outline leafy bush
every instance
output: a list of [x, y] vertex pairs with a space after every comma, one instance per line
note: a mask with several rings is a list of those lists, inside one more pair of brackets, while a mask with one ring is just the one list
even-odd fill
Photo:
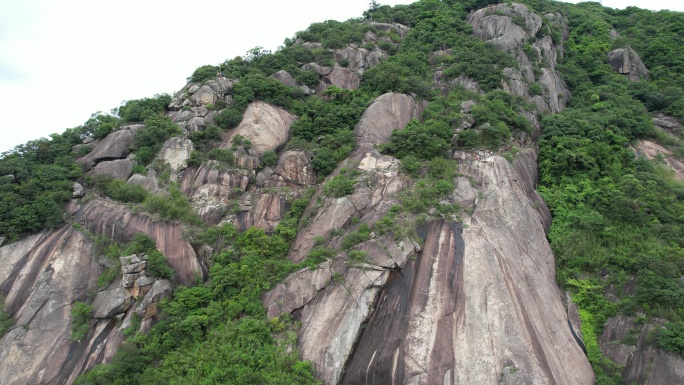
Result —
[[662, 347], [668, 350], [684, 356], [684, 322], [678, 321], [680, 322], [668, 322], [664, 328], [657, 329], [654, 333], [656, 343]]
[[346, 196], [352, 194], [354, 191], [355, 180], [346, 175], [341, 174], [334, 177], [324, 185], [323, 190], [325, 194], [333, 197], [338, 198]]
[[218, 66], [209, 65], [205, 65], [196, 69], [193, 73], [188, 79], [189, 82], [193, 82], [200, 83], [213, 78], [216, 77], [219, 70]]
[[243, 136], [239, 134], [232, 138], [231, 147], [233, 150], [237, 150], [240, 146], [246, 150], [250, 149], [252, 145], [250, 141]]
[[122, 122], [142, 122], [151, 117], [152, 116], [158, 116], [167, 111], [167, 108], [171, 101], [171, 96], [167, 94], [160, 94], [162, 95], [157, 95], [153, 98], [146, 98], [128, 101], [118, 108], [118, 112]]
[[5, 301], [4, 297], [0, 296], [0, 338], [2, 338], [10, 329], [14, 324], [14, 321], [10, 315], [4, 311]]
[[422, 159], [430, 159], [436, 156], [442, 156], [449, 149], [453, 132], [446, 122], [434, 120], [428, 120], [424, 124], [412, 119], [403, 130], [397, 130], [393, 131], [389, 142], [380, 146], [382, 152], [388, 154], [401, 158], [412, 155]]
[[163, 219], [169, 221], [177, 220], [191, 224], [200, 225], [203, 221], [177, 187], [172, 186], [169, 190], [169, 196], [159, 194], [155, 195], [151, 195], [144, 201], [143, 206], [149, 213], [157, 214]]
[[215, 160], [221, 163], [228, 165], [234, 165], [235, 161], [234, 155], [232, 150], [228, 150], [224, 149], [215, 148], [211, 150], [206, 154], [208, 159]]
[[71, 332], [70, 341], [79, 341], [89, 333], [90, 329], [90, 321], [92, 318], [92, 313], [93, 311], [92, 306], [82, 302], [78, 301], [74, 303], [71, 312]]
[[265, 151], [263, 155], [261, 160], [264, 165], [267, 166], [273, 166], [277, 164], [278, 158], [277, 154], [273, 151], [271, 150], [267, 150], [269, 151]]
[[242, 120], [244, 111], [242, 111], [235, 109], [231, 108], [222, 110], [214, 119], [215, 123], [220, 127], [224, 129], [231, 129], [238, 126]]
[[136, 131], [134, 142], [130, 149], [136, 152], [138, 162], [144, 165], [149, 164], [168, 138], [181, 132], [179, 127], [173, 123], [166, 117], [158, 115], [151, 115], [144, 120], [145, 127]]
[[121, 202], [128, 203], [142, 203], [150, 195], [142, 186], [135, 184], [128, 184], [124, 181], [120, 179], [116, 179], [107, 175], [96, 175], [88, 178], [89, 185], [104, 195]]
[[358, 244], [368, 240], [370, 235], [370, 229], [367, 224], [363, 223], [359, 227], [358, 229], [349, 233], [342, 241], [341, 245], [343, 249], [349, 249], [354, 246]]

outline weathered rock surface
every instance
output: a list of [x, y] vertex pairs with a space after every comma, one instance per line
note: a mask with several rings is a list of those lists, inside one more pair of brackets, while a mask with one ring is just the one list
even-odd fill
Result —
[[674, 177], [679, 180], [684, 182], [684, 163], [673, 156], [672, 152], [658, 144], [647, 140], [639, 140], [635, 149], [634, 150], [638, 156], [642, 156], [650, 160], [656, 159], [660, 156], [665, 163], [674, 173]]
[[603, 354], [619, 365], [624, 366], [623, 375], [626, 384], [637, 383], [649, 385], [664, 384], [677, 384], [684, 383], [684, 358], [658, 347], [653, 346], [649, 341], [649, 334], [660, 326], [652, 324], [637, 324], [634, 317], [617, 316], [609, 319], [600, 338], [600, 344]]
[[422, 109], [411, 96], [397, 93], [388, 93], [376, 98], [363, 114], [361, 119], [355, 129], [358, 144], [379, 144], [388, 141], [392, 132], [397, 129], [402, 129], [411, 119], [418, 118]]
[[248, 106], [243, 116], [242, 122], [229, 134], [223, 147], [228, 149], [232, 140], [236, 135], [241, 135], [252, 143], [252, 148], [260, 155], [269, 150], [276, 150], [282, 146], [287, 140], [289, 136], [290, 125], [294, 122], [295, 117], [284, 110], [270, 105], [263, 102], [254, 102]]
[[85, 299], [87, 290], [94, 289], [100, 272], [100, 266], [91, 255], [93, 245], [85, 236], [67, 225], [58, 230], [45, 231], [0, 248], [0, 295], [7, 297], [5, 309], [17, 320], [17, 326], [0, 339], [0, 373], [1, 383], [9, 385], [71, 383], [77, 374], [98, 362], [102, 362], [111, 358], [122, 339], [120, 332], [107, 321], [96, 325], [93, 332], [77, 345], [68, 341], [71, 323], [70, 313], [72, 304], [76, 301]]
[[133, 214], [123, 205], [100, 199], [96, 199], [85, 204], [79, 212], [74, 216], [74, 220], [93, 233], [103, 235], [120, 242], [128, 242], [138, 233], [143, 233], [153, 238], [159, 251], [167, 258], [169, 264], [177, 273], [177, 283], [188, 285], [194, 284], [197, 274], [203, 275], [204, 271], [191, 245], [184, 239], [182, 226], [178, 223], [167, 223], [157, 220], [147, 214]]
[[172, 288], [170, 282], [166, 280], [156, 280], [147, 292], [140, 303], [136, 308], [135, 311], [138, 316], [144, 319], [148, 319], [156, 315], [156, 303], [157, 303], [168, 296], [172, 293]]
[[316, 174], [311, 162], [312, 160], [313, 154], [303, 151], [291, 150], [283, 153], [279, 158], [277, 166], [273, 172], [284, 181], [293, 183], [298, 185], [309, 186], [316, 184]]
[[252, 227], [260, 228], [269, 233], [273, 232], [275, 228], [290, 207], [290, 203], [286, 200], [277, 194], [264, 194], [259, 197], [254, 208], [249, 207], [248, 210], [242, 212], [236, 217], [235, 222], [236, 227], [244, 231]]
[[388, 56], [377, 47], [371, 51], [364, 48], [359, 48], [354, 45], [351, 45], [345, 48], [335, 51], [335, 58], [338, 63], [343, 60], [345, 60], [349, 63], [347, 67], [350, 70], [360, 75], [369, 69], [377, 65]]
[[632, 48], [626, 47], [613, 50], [608, 53], [608, 60], [614, 70], [621, 74], [627, 75], [630, 81], [637, 81], [643, 78], [648, 78], [649, 72], [639, 56]]
[[409, 261], [400, 273], [393, 274], [380, 296], [377, 307], [361, 336], [342, 382], [376, 384], [391, 383], [434, 384], [438, 383], [495, 384], [502, 378], [530, 379], [532, 383], [593, 384], [593, 372], [584, 354], [569, 330], [566, 313], [555, 279], [553, 256], [545, 237], [543, 221], [533, 207], [516, 168], [501, 157], [492, 157], [482, 161], [474, 160], [461, 166], [461, 172], [477, 181], [483, 196], [472, 216], [464, 219], [467, 229], [445, 221], [434, 222], [422, 231], [426, 243], [415, 261]]
[[119, 130], [107, 136], [88, 154], [84, 157], [78, 160], [84, 167], [87, 170], [91, 169], [96, 163], [101, 161], [126, 158], [129, 153], [129, 148], [135, 138], [131, 130]]
[[170, 164], [172, 175], [187, 167], [187, 162], [193, 149], [193, 145], [191, 140], [187, 138], [177, 137], [172, 137], [166, 141], [157, 156], [155, 160], [162, 163], [166, 163]]
[[[524, 5], [516, 3], [493, 5], [473, 12], [468, 18], [468, 22], [473, 28], [474, 35], [481, 39], [492, 43], [504, 51], [515, 54], [522, 48], [528, 36], [535, 36], [543, 24], [541, 17], [533, 13]], [[524, 25], [518, 25], [513, 18], [524, 21]]]
[[78, 182], [74, 182], [72, 192], [72, 197], [75, 198], [79, 198], [83, 196], [84, 194], [84, 190], [83, 186], [79, 183]]
[[134, 299], [130, 292], [123, 287], [119, 287], [112, 289], [98, 292], [93, 303], [93, 318], [107, 318], [124, 312], [130, 308], [133, 305]]
[[301, 308], [308, 303], [323, 289], [325, 288], [332, 278], [332, 269], [331, 260], [318, 265], [317, 269], [306, 268], [292, 274], [283, 282], [277, 285], [275, 289], [269, 292], [264, 295], [263, 302], [268, 305], [267, 310], [267, 314], [269, 318], [273, 318], [285, 313], [291, 313], [295, 310]]
[[652, 119], [655, 126], [671, 132], [676, 134], [684, 129], [682, 123], [676, 118], [669, 116], [659, 114]]
[[404, 25], [397, 23], [387, 23], [371, 22], [370, 25], [378, 30], [389, 32], [394, 32], [398, 34], [401, 38], [405, 37], [408, 32], [409, 32], [410, 28]]
[[90, 171], [94, 175], [105, 175], [110, 176], [117, 179], [127, 180], [131, 176], [133, 168], [133, 162], [128, 158], [120, 159], [108, 161], [102, 161], [96, 164], [94, 168]]
[[167, 193], [160, 184], [155, 171], [151, 168], [147, 170], [147, 175], [134, 174], [128, 179], [127, 183], [132, 184], [136, 184], [141, 186], [151, 193], [154, 194]]
[[191, 168], [185, 170], [181, 179], [180, 189], [189, 198], [204, 220], [211, 224], [216, 224], [222, 219], [225, 207], [229, 204], [230, 199], [238, 197], [242, 192], [246, 190], [249, 184], [249, 177], [240, 173], [235, 170], [224, 170], [217, 164], [213, 162], [206, 162], [197, 169]]

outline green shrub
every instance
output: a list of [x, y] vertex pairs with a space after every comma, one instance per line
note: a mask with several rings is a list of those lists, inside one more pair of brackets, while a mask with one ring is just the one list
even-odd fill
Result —
[[215, 123], [222, 129], [231, 129], [238, 126], [242, 120], [243, 116], [243, 112], [233, 108], [228, 109], [224, 109], [216, 116], [214, 118]]
[[265, 151], [263, 155], [261, 160], [264, 166], [273, 166], [277, 164], [278, 158], [277, 154], [272, 150], [267, 150], [269, 151]]
[[160, 116], [167, 111], [167, 108], [171, 101], [171, 96], [167, 94], [160, 94], [162, 95], [157, 95], [153, 98], [146, 98], [128, 101], [118, 108], [118, 112], [122, 122], [142, 122], [151, 117], [152, 116]]
[[357, 230], [351, 232], [343, 239], [341, 244], [342, 248], [346, 250], [360, 243], [364, 242], [368, 240], [370, 235], [370, 229], [366, 223], [362, 223]]
[[430, 159], [436, 156], [443, 156], [447, 150], [449, 150], [453, 132], [446, 122], [435, 120], [429, 120], [422, 124], [416, 120], [412, 120], [403, 130], [397, 130], [393, 131], [389, 142], [380, 146], [381, 151], [387, 154], [391, 154], [401, 158], [412, 155], [422, 159]]
[[201, 218], [193, 208], [177, 187], [172, 186], [169, 190], [169, 196], [159, 194], [155, 195], [151, 195], [144, 201], [143, 206], [149, 213], [157, 214], [163, 219], [169, 221], [177, 220], [183, 222], [191, 224], [199, 225], [203, 222]]
[[147, 198], [149, 194], [142, 186], [135, 184], [129, 184], [120, 179], [116, 179], [107, 175], [96, 175], [87, 179], [90, 187], [97, 190], [102, 194], [115, 200], [125, 203], [142, 203]]
[[241, 135], [237, 135], [232, 139], [231, 146], [232, 150], [236, 150], [240, 147], [242, 147], [246, 150], [250, 149], [252, 145], [250, 141], [243, 136]]
[[418, 176], [418, 172], [421, 167], [421, 162], [416, 156], [412, 155], [407, 155], [401, 159], [401, 171], [407, 174], [415, 177]]
[[70, 340], [78, 342], [90, 332], [90, 321], [92, 318], [92, 313], [93, 311], [92, 306], [82, 302], [78, 301], [74, 303], [71, 312], [71, 333]]
[[528, 91], [530, 95], [541, 95], [543, 94], [543, 90], [541, 85], [538, 83], [534, 82], [529, 85], [529, 91]]
[[143, 165], [147, 165], [152, 161], [167, 139], [173, 136], [181, 133], [180, 127], [171, 122], [169, 118], [159, 115], [150, 115], [144, 120], [145, 127], [136, 131], [134, 142], [131, 148], [135, 152], [137, 156], [136, 160]]
[[217, 76], [219, 69], [217, 66], [209, 65], [205, 65], [196, 69], [193, 73], [187, 80], [189, 82], [193, 82], [200, 83], [213, 78]]
[[667, 322], [664, 328], [657, 329], [654, 333], [655, 340], [658, 345], [668, 350], [684, 356], [684, 322], [679, 321], [677, 322]]
[[324, 185], [323, 190], [325, 194], [333, 197], [338, 198], [346, 196], [352, 194], [354, 191], [355, 180], [345, 175], [340, 174], [340, 175], [334, 177]]
[[210, 150], [206, 155], [208, 159], [215, 160], [227, 165], [235, 165], [235, 160], [234, 155], [232, 150], [215, 148]]
[[5, 301], [4, 297], [0, 296], [0, 338], [2, 338], [10, 329], [14, 324], [14, 321], [10, 315], [4, 311]]

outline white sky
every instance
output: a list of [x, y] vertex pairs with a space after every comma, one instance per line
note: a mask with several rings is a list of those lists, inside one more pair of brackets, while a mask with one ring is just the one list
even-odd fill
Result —
[[[173, 93], [182, 87], [195, 68], [207, 64], [217, 64], [239, 55], [256, 46], [274, 50], [288, 37], [312, 23], [332, 19], [341, 21], [362, 15], [371, 0], [293, 0], [289, 1], [257, 0], [196, 0], [192, 1], [130, 0], [108, 1], [78, 0], [0, 0], [0, 108], [2, 119], [0, 126], [0, 153], [19, 144], [82, 124], [96, 111], [108, 111], [126, 100], [152, 96], [157, 93]], [[653, 9], [655, 1], [635, 0], [626, 1], [604, 0], [603, 5], [618, 8], [633, 5]], [[684, 10], [684, 0], [657, 1], [656, 9]], [[380, 5], [409, 4], [411, 0], [379, 0]]]

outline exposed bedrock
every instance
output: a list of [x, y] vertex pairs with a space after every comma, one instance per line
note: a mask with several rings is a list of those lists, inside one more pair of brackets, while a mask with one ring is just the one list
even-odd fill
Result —
[[153, 238], [159, 251], [168, 259], [168, 263], [177, 273], [176, 283], [187, 285], [192, 285], [199, 273], [200, 277], [204, 272], [191, 245], [184, 238], [184, 233], [182, 225], [178, 223], [169, 223], [154, 219], [151, 215], [143, 213], [139, 214], [132, 214], [124, 205], [100, 199], [95, 199], [85, 204], [74, 216], [74, 220], [93, 233], [102, 235], [119, 242], [128, 242], [138, 233], [143, 233]]
[[249, 105], [244, 113], [242, 121], [237, 127], [230, 132], [223, 147], [230, 148], [232, 139], [237, 135], [241, 135], [252, 143], [252, 148], [260, 155], [269, 150], [278, 150], [289, 138], [290, 125], [294, 122], [295, 117], [283, 109], [259, 101]]
[[673, 176], [684, 183], [684, 163], [672, 155], [673, 153], [657, 143], [645, 140], [639, 140], [633, 149], [638, 157], [644, 157], [650, 160], [656, 159], [659, 157], [673, 172]]
[[0, 378], [3, 385], [71, 383], [77, 374], [97, 363], [111, 359], [122, 340], [121, 332], [108, 320], [102, 320], [93, 325], [92, 331], [78, 344], [69, 341], [71, 322], [70, 313], [72, 304], [78, 300], [85, 300], [88, 290], [95, 289], [101, 268], [91, 254], [93, 243], [80, 233], [68, 225], [57, 230], [45, 231], [4, 247], [0, 248], [0, 295], [7, 297], [5, 309], [18, 322], [0, 341]]
[[684, 383], [684, 358], [680, 355], [672, 353], [653, 345], [649, 335], [660, 326], [652, 323], [646, 324], [637, 323], [635, 317], [616, 316], [607, 321], [600, 339], [601, 350], [605, 356], [624, 368], [622, 373], [626, 384], [638, 383], [647, 385], [668, 384], [679, 384]]
[[[530, 198], [525, 178], [517, 172], [528, 165], [513, 166], [502, 157], [495, 156], [482, 161], [462, 161], [461, 172], [477, 182], [482, 195], [472, 216], [464, 218], [463, 230], [456, 224], [441, 221], [432, 223], [424, 232], [425, 246], [415, 261], [409, 261], [405, 267], [392, 275], [379, 297], [377, 307], [359, 340], [342, 382], [346, 384], [498, 384], [501, 379], [513, 377], [536, 384], [592, 384], [594, 379], [591, 366], [569, 330], [566, 312], [555, 279], [554, 260], [545, 236], [543, 221]], [[534, 163], [535, 157], [531, 155], [525, 162]]]

